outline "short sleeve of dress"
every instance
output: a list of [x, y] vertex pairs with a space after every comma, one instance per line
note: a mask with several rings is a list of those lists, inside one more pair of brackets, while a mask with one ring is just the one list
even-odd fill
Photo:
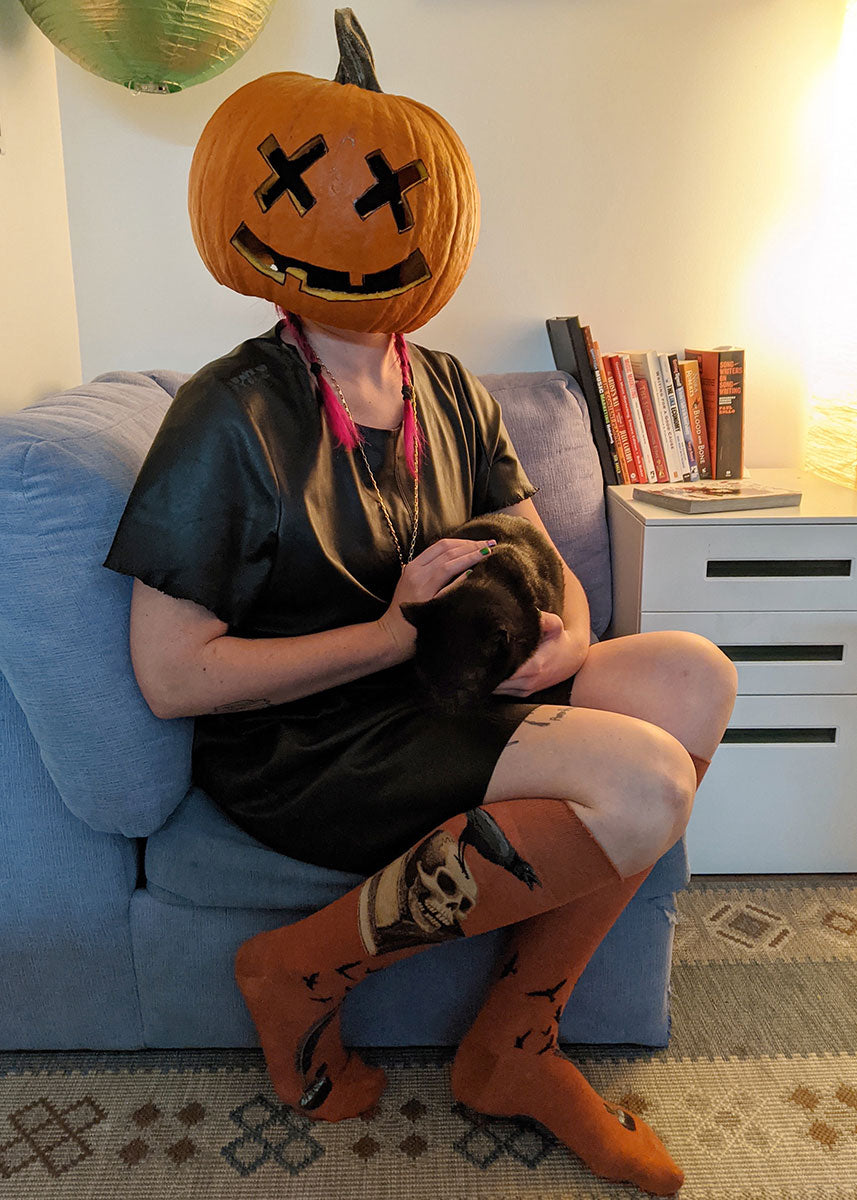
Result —
[[132, 490], [104, 566], [136, 578], [159, 591], [202, 605], [230, 626], [240, 625], [262, 592], [270, 574], [276, 549], [279, 506], [277, 482], [258, 432], [239, 399], [217, 380], [203, 387], [195, 378], [181, 387], [156, 436]]
[[499, 404], [479, 380], [459, 364], [466, 395], [475, 419], [480, 444], [474, 483], [473, 516], [496, 511], [533, 496], [538, 490], [530, 481], [517, 456], [506, 429]]

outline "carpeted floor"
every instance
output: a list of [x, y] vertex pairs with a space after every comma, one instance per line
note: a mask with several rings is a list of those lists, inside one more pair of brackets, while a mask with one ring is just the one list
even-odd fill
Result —
[[[454, 1106], [447, 1083], [448, 1053], [424, 1051], [372, 1054], [389, 1069], [390, 1085], [375, 1116], [332, 1126], [312, 1123], [277, 1104], [257, 1051], [115, 1054], [0, 1054], [0, 1199], [29, 1200], [374, 1200], [607, 1200], [643, 1196], [636, 1189], [600, 1183], [545, 1131], [522, 1123], [483, 1120]], [[857, 876], [698, 878], [680, 899], [673, 978], [673, 1037], [668, 1049], [565, 1047], [603, 1096], [645, 1114], [687, 1173], [681, 1200], [857, 1200]]]

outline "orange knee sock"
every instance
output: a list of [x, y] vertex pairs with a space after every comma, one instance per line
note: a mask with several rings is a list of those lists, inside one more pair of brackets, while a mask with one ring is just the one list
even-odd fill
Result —
[[[540, 1121], [602, 1177], [634, 1183], [655, 1194], [670, 1194], [682, 1185], [683, 1174], [651, 1129], [637, 1116], [602, 1101], [574, 1065], [557, 1052], [558, 1025], [573, 988], [600, 943], [649, 873], [649, 869], [627, 879], [616, 880], [565, 905], [523, 921], [512, 928], [500, 970], [470, 1031], [462, 1042], [452, 1068], [452, 1086], [456, 1099], [484, 1113], [506, 1116], [523, 1115]], [[692, 754], [698, 785], [711, 763]]]
[[500, 971], [474, 1023], [459, 1047], [452, 1069], [452, 1087], [455, 1098], [480, 1112], [500, 1116], [525, 1116], [541, 1122], [597, 1174], [610, 1180], [629, 1182], [658, 1195], [668, 1195], [680, 1188], [684, 1176], [654, 1132], [637, 1116], [604, 1101], [557, 1046], [559, 1020], [573, 988], [595, 950], [649, 872], [644, 871], [628, 879], [618, 880], [552, 911], [530, 918], [513, 928]]
[[358, 1114], [377, 1102], [384, 1085], [383, 1072], [372, 1069], [342, 1047], [338, 1029], [338, 1009], [345, 995], [370, 973], [432, 945], [514, 923], [621, 880], [619, 874], [588, 829], [562, 800], [510, 800], [473, 810], [449, 820], [404, 855], [335, 902], [296, 924], [258, 935], [239, 947], [235, 963], [236, 978], [259, 1034], [272, 1082], [279, 1097], [312, 1117], [335, 1121]]

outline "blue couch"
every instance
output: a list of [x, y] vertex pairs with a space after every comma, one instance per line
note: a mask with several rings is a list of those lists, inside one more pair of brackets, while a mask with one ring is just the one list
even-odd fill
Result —
[[[155, 719], [137, 690], [128, 655], [129, 582], [101, 566], [135, 474], [182, 377], [172, 372], [119, 372], [0, 418], [0, 832], [0, 1049], [252, 1046], [256, 1036], [232, 977], [232, 958], [239, 943], [259, 930], [295, 920], [349, 889], [359, 877], [302, 864], [269, 850], [232, 825], [190, 781], [191, 721]], [[566, 375], [552, 373], [489, 377], [522, 460], [541, 491], [535, 500], [561, 551], [589, 592], [594, 634], [603, 635], [610, 618], [610, 559], [600, 474], [582, 396]], [[668, 992], [675, 891], [688, 880], [683, 842], [663, 858], [588, 966], [562, 1019], [564, 1041], [666, 1044], [669, 1026]], [[358, 1045], [443, 1045], [457, 1042], [479, 1004], [503, 932], [438, 947], [371, 977], [345, 1000], [345, 1040]]]

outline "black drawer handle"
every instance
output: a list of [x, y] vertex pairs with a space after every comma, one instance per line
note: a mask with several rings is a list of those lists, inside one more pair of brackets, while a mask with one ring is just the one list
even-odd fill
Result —
[[722, 744], [737, 744], [790, 743], [794, 744], [817, 743], [836, 743], [836, 728], [809, 727], [805, 728], [791, 727], [780, 728], [739, 727], [726, 729], [722, 739]]
[[784, 644], [774, 645], [752, 644], [720, 645], [721, 651], [734, 662], [743, 663], [842, 662], [844, 657], [844, 645], [812, 645]]
[[852, 570], [852, 559], [743, 559], [735, 560], [726, 560], [709, 560], [707, 564], [706, 577], [711, 578], [763, 578], [786, 577], [850, 577]]

